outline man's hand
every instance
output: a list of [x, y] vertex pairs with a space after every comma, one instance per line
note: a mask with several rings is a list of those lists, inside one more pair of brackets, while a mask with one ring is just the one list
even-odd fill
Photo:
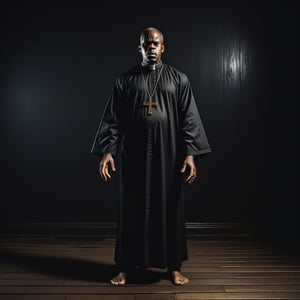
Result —
[[189, 184], [193, 183], [193, 182], [196, 177], [196, 167], [194, 161], [194, 157], [191, 155], [188, 156], [187, 155], [184, 161], [183, 165], [180, 172], [183, 173], [186, 171], [186, 167], [188, 166], [190, 171], [189, 170], [189, 174], [185, 181], [186, 182]]
[[111, 171], [116, 171], [113, 157], [112, 157], [111, 153], [105, 153], [100, 163], [99, 170], [100, 174], [102, 178], [105, 182], [109, 179], [111, 178], [111, 176], [109, 172], [109, 167], [113, 170]]

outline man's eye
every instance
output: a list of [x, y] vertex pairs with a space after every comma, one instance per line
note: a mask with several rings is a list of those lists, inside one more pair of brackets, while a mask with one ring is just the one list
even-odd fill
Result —
[[157, 47], [159, 44], [159, 42], [148, 42], [143, 44], [145, 48], [146, 47], [147, 47], [151, 45], [152, 44]]

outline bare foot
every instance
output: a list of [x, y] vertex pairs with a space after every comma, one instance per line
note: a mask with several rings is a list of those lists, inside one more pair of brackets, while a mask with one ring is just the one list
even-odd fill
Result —
[[111, 279], [111, 281], [110, 281], [112, 285], [119, 286], [124, 286], [126, 283], [126, 273], [122, 272], [121, 271], [118, 275]]
[[183, 276], [183, 274], [181, 272], [177, 271], [173, 271], [172, 274], [173, 279], [173, 283], [176, 285], [184, 285], [188, 283], [189, 281], [189, 279], [187, 277]]

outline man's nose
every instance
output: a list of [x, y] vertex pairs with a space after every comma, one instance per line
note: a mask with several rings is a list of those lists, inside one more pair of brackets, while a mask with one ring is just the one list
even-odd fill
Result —
[[148, 47], [149, 48], [154, 49], [152, 48], [156, 48], [155, 47], [154, 43], [150, 43]]

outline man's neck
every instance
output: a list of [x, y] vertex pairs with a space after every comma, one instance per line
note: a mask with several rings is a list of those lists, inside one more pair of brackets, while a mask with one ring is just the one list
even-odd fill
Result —
[[162, 66], [162, 62], [160, 61], [157, 63], [152, 63], [154, 64], [143, 62], [141, 64], [142, 66], [149, 69], [150, 70], [156, 70], [156, 69], [161, 67]]

